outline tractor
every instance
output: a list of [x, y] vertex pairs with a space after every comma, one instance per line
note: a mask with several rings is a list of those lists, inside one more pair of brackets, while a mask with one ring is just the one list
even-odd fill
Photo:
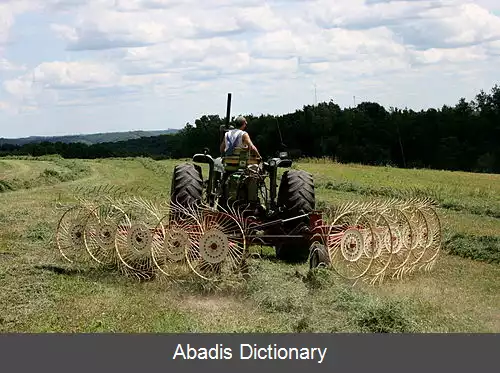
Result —
[[[244, 211], [247, 217], [253, 220], [252, 231], [246, 235], [251, 244], [257, 244], [274, 247], [278, 259], [292, 261], [308, 259], [310, 251], [310, 238], [321, 217], [320, 213], [315, 211], [315, 189], [312, 175], [302, 170], [291, 169], [292, 161], [284, 151], [278, 152], [276, 156], [263, 161], [244, 148], [236, 149], [233, 155], [214, 158], [205, 147], [203, 153], [195, 154], [190, 162], [176, 165], [173, 172], [171, 191], [171, 200], [185, 206], [200, 203], [215, 210], [227, 210], [228, 206]], [[231, 93], [228, 93], [226, 124], [220, 128], [221, 138], [230, 128]], [[206, 179], [203, 178], [201, 164], [207, 164], [209, 171]], [[286, 169], [282, 175], [278, 185], [278, 169]]]

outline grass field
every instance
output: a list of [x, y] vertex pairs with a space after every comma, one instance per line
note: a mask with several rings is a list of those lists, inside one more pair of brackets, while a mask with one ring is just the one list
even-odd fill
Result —
[[31, 332], [343, 332], [500, 332], [500, 175], [493, 175], [423, 170], [404, 170], [391, 168], [336, 164], [319, 160], [305, 160], [294, 166], [313, 173], [317, 183], [317, 199], [322, 204], [401, 195], [410, 188], [421, 194], [434, 196], [441, 204], [439, 212], [445, 230], [444, 249], [431, 273], [417, 273], [401, 281], [388, 281], [382, 285], [372, 287], [362, 284], [352, 287], [325, 271], [308, 274], [308, 264], [294, 265], [276, 262], [270, 249], [264, 258], [252, 261], [252, 276], [248, 282], [232, 289], [210, 291], [201, 286], [169, 284], [161, 281], [139, 282], [87, 264], [76, 265], [61, 273], [45, 269], [52, 265], [62, 266], [52, 237], [60, 214], [54, 210], [56, 200], [69, 201], [73, 190], [80, 186], [111, 184], [139, 190], [144, 197], [168, 197], [173, 166], [177, 161], [153, 161], [149, 159], [113, 159], [86, 161], [46, 157], [39, 159], [0, 158], [0, 312], [0, 331]]

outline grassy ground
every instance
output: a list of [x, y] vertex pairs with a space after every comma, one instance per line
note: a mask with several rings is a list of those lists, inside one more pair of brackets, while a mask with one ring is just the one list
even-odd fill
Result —
[[318, 184], [317, 197], [323, 204], [400, 194], [411, 186], [423, 195], [432, 192], [444, 207], [439, 210], [445, 229], [445, 249], [432, 273], [417, 273], [402, 281], [390, 281], [381, 286], [371, 287], [360, 284], [353, 288], [326, 271], [308, 272], [308, 265], [290, 265], [275, 261], [271, 250], [265, 248], [263, 259], [252, 261], [250, 281], [235, 288], [211, 292], [198, 284], [178, 285], [157, 281], [140, 283], [88, 264], [69, 266], [62, 272], [47, 270], [52, 265], [61, 265], [53, 241], [54, 228], [60, 215], [54, 208], [56, 200], [70, 200], [72, 190], [84, 186], [111, 184], [135, 189], [146, 197], [168, 197], [174, 161], [154, 161], [147, 159], [115, 159], [91, 161], [69, 161], [56, 158], [38, 159], [0, 159], [0, 181], [12, 187], [1, 189], [0, 198], [0, 331], [43, 332], [123, 331], [128, 332], [335, 332], [343, 331], [420, 332], [500, 332], [500, 220], [496, 214], [500, 209], [500, 175], [478, 175], [437, 171], [392, 169], [353, 165], [323, 164], [318, 161], [303, 162], [298, 166], [313, 173]]
[[78, 179], [82, 177], [90, 175], [90, 167], [82, 162], [71, 160], [66, 160], [59, 157], [48, 157], [32, 158], [24, 157], [15, 159], [5, 158], [0, 161], [0, 192], [17, 190], [22, 189], [30, 189], [36, 187], [45, 186]]

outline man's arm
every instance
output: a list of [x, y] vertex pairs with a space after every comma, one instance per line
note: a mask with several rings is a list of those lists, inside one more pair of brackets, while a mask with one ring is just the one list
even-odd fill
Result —
[[224, 137], [220, 145], [220, 151], [222, 155], [225, 151], [225, 139]]
[[247, 132], [243, 135], [242, 142], [246, 145], [257, 154], [258, 157], [261, 158], [260, 154], [258, 151], [258, 150], [252, 142]]

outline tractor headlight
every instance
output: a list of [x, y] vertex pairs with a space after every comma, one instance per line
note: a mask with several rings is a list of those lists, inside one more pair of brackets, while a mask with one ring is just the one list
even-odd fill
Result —
[[271, 160], [269, 163], [270, 168], [271, 167], [275, 167], [276, 165], [276, 161], [275, 160]]

